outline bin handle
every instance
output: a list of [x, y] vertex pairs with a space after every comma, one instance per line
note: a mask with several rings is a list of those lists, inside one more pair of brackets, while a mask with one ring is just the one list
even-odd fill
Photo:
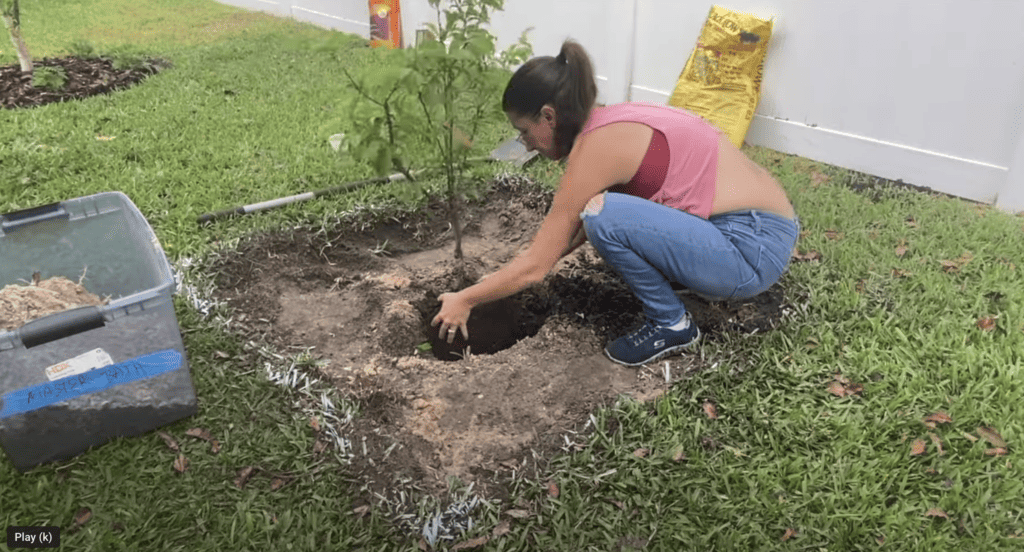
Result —
[[4, 231], [12, 231], [28, 225], [47, 220], [62, 217], [66, 218], [68, 214], [63, 205], [58, 202], [45, 205], [28, 208], [0, 215], [0, 227]]
[[105, 326], [103, 311], [98, 306], [85, 306], [57, 313], [25, 323], [18, 331], [20, 339], [26, 348], [30, 348], [93, 329]]

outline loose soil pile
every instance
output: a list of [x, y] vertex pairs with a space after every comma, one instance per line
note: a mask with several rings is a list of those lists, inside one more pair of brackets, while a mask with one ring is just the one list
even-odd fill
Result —
[[[496, 270], [526, 246], [550, 205], [551, 195], [528, 182], [498, 180], [486, 200], [465, 209], [464, 263], [453, 261], [451, 232], [439, 204], [415, 216], [374, 225], [370, 230], [343, 229], [331, 234], [295, 231], [256, 236], [222, 259], [217, 268], [219, 296], [236, 311], [234, 317], [249, 332], [284, 347], [313, 347], [313, 354], [328, 361], [321, 374], [362, 404], [362, 414], [350, 429], [357, 453], [352, 466], [355, 475], [370, 491], [381, 492], [405, 482], [430, 492], [443, 492], [448, 476], [475, 482], [478, 492], [500, 495], [502, 475], [514, 469], [523, 472], [526, 457], [548, 457], [564, 447], [567, 432], [580, 428], [593, 410], [625, 393], [646, 401], [668, 388], [664, 373], [666, 361], [673, 381], [703, 367], [698, 352], [672, 357], [638, 370], [611, 363], [602, 352], [606, 341], [629, 330], [641, 320], [641, 305], [587, 243], [562, 261], [544, 282], [497, 305], [475, 309], [469, 324], [470, 343], [442, 344], [428, 325], [437, 310], [439, 293], [460, 289]], [[777, 285], [764, 294], [743, 303], [709, 303], [692, 295], [682, 296], [708, 340], [725, 332], [767, 331], [779, 322], [783, 307], [783, 290]], [[490, 354], [480, 354], [496, 343], [512, 346]]]
[[35, 277], [30, 285], [13, 284], [5, 286], [0, 292], [0, 330], [7, 331], [16, 329], [28, 322], [47, 315], [78, 307], [102, 305], [108, 302], [89, 292], [81, 285], [61, 276], [40, 281]]

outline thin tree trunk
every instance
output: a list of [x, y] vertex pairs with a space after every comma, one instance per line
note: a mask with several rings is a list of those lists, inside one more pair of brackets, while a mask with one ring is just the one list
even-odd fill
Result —
[[13, 3], [9, 4], [5, 1], [2, 18], [10, 36], [11, 41], [15, 48], [18, 56], [22, 72], [24, 73], [31, 74], [33, 70], [32, 60], [27, 45], [22, 37], [20, 25], [19, 0], [13, 0]]
[[463, 259], [462, 240], [462, 232], [458, 208], [458, 200], [454, 193], [449, 196], [449, 205], [450, 221], [453, 226], [456, 244], [455, 246], [454, 255], [455, 259], [459, 260]]

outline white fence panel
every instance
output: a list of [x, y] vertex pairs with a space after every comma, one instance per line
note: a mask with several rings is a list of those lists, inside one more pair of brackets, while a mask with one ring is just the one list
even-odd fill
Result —
[[[1014, 210], [1024, 210], [1024, 49], [1018, 48], [1024, 1], [876, 0], [809, 2], [802, 0], [730, 0], [719, 5], [776, 21], [765, 63], [761, 100], [747, 136], [747, 142]], [[505, 11], [494, 15], [492, 28], [502, 47], [514, 42], [527, 27], [536, 55], [555, 55], [563, 39], [572, 37], [586, 46], [596, 65], [601, 101], [611, 103], [630, 99], [666, 103], [695, 44], [711, 4], [670, 0], [507, 0]], [[364, 0], [220, 0], [226, 3], [282, 14], [368, 37], [368, 5]], [[407, 45], [415, 39], [415, 30], [437, 17], [426, 0], [408, 0], [402, 3], [403, 36]]]
[[261, 11], [287, 17], [321, 26], [327, 28], [369, 37], [370, 19], [367, 0], [218, 0], [221, 3], [257, 11]]

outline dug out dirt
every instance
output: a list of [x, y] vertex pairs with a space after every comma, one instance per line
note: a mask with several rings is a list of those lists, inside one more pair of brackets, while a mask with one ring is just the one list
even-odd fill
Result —
[[[565, 434], [581, 427], [594, 409], [625, 393], [645, 401], [663, 392], [674, 381], [704, 367], [699, 349], [640, 369], [620, 367], [603, 356], [605, 341], [630, 329], [641, 320], [641, 305], [587, 244], [558, 264], [543, 282], [504, 301], [474, 310], [468, 343], [457, 340], [451, 346], [438, 340], [428, 323], [439, 307], [438, 294], [463, 288], [499, 268], [526, 247], [551, 203], [551, 193], [519, 177], [496, 180], [487, 198], [465, 207], [464, 261], [452, 258], [452, 234], [440, 202], [411, 216], [356, 216], [331, 233], [298, 230], [254, 236], [218, 262], [217, 293], [245, 329], [282, 347], [310, 348], [322, 362], [321, 375], [362, 404], [362, 415], [354, 421], [352, 440], [367, 444], [353, 459], [354, 474], [370, 489], [386, 488], [404, 480], [430, 491], [443, 491], [449, 476], [476, 483], [483, 492], [498, 492], [504, 474], [514, 469], [522, 472], [530, 458], [547, 458], [566, 446]], [[709, 340], [725, 332], [767, 331], [780, 322], [785, 300], [782, 286], [776, 285], [764, 294], [742, 303], [709, 303], [695, 296], [681, 295]]]

